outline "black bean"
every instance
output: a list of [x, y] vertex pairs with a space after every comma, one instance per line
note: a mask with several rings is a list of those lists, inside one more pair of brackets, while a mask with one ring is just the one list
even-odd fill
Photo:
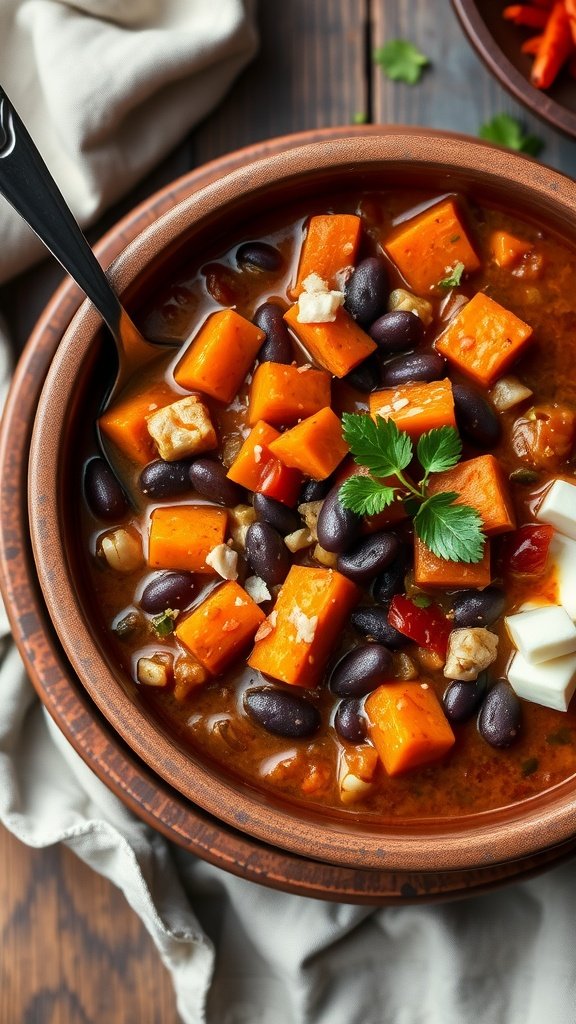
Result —
[[370, 692], [377, 686], [388, 678], [392, 665], [392, 656], [388, 648], [378, 643], [361, 644], [347, 653], [336, 665], [331, 674], [329, 684], [331, 691], [341, 697], [361, 697]]
[[411, 382], [432, 382], [442, 379], [446, 374], [446, 361], [438, 353], [429, 352], [425, 353], [414, 353], [396, 358], [385, 364], [382, 369], [382, 386], [387, 387], [396, 387]]
[[181, 610], [189, 606], [194, 598], [197, 590], [196, 579], [193, 573], [182, 571], [173, 571], [171, 572], [163, 572], [154, 576], [146, 585], [143, 590], [139, 602], [144, 611], [153, 614], [158, 614], [169, 608]]
[[253, 499], [253, 506], [259, 521], [267, 523], [284, 536], [292, 533], [302, 527], [303, 523], [299, 515], [292, 509], [283, 504], [260, 493], [255, 493]]
[[379, 573], [373, 583], [372, 592], [374, 599], [379, 603], [384, 603], [390, 600], [395, 594], [402, 593], [405, 588], [405, 578], [408, 562], [408, 553], [403, 546], [399, 553], [391, 564], [383, 572]]
[[334, 720], [334, 727], [338, 735], [344, 740], [354, 744], [362, 743], [365, 739], [367, 734], [367, 725], [366, 720], [362, 712], [362, 704], [359, 700], [352, 698], [341, 700], [336, 709]]
[[384, 607], [368, 606], [359, 606], [352, 611], [351, 622], [355, 629], [363, 635], [389, 647], [396, 649], [408, 643], [408, 639], [388, 623], [388, 609]]
[[381, 377], [380, 366], [377, 356], [374, 354], [366, 359], [342, 379], [352, 387], [363, 393], [367, 393], [373, 390], [379, 386]]
[[310, 478], [303, 484], [297, 504], [301, 504], [324, 499], [331, 487], [331, 482], [329, 479], [318, 481]]
[[85, 469], [84, 482], [84, 492], [87, 503], [92, 513], [101, 520], [110, 521], [117, 520], [123, 517], [128, 509], [128, 502], [120, 484], [106, 461], [98, 456], [88, 462]]
[[521, 705], [519, 699], [510, 685], [506, 680], [499, 680], [489, 691], [482, 704], [478, 717], [478, 729], [484, 740], [492, 746], [498, 748], [505, 748], [511, 745], [516, 739], [521, 727]]
[[370, 327], [369, 334], [378, 345], [383, 354], [392, 354], [416, 349], [423, 340], [424, 336], [424, 326], [419, 316], [409, 311], [403, 310], [397, 310], [385, 314], [377, 319]]
[[290, 364], [293, 359], [293, 351], [291, 337], [287, 326], [283, 318], [284, 309], [276, 303], [269, 301], [259, 306], [253, 317], [253, 323], [266, 333], [266, 338], [259, 351], [258, 358], [260, 362], [269, 361], [284, 364]]
[[463, 437], [472, 444], [481, 448], [493, 448], [501, 438], [501, 421], [491, 404], [472, 387], [462, 384], [454, 384], [452, 388], [454, 400], [456, 421], [459, 430]]
[[399, 541], [395, 534], [388, 532], [377, 532], [359, 541], [338, 557], [337, 564], [337, 570], [358, 584], [365, 584], [370, 582], [377, 574], [385, 569], [394, 559], [399, 549]]
[[139, 485], [142, 493], [152, 498], [163, 498], [172, 497], [189, 492], [191, 488], [189, 476], [190, 460], [183, 460], [168, 462], [161, 460], [157, 460], [144, 467], [139, 478]]
[[243, 488], [227, 478], [225, 468], [218, 460], [206, 457], [197, 459], [189, 465], [189, 479], [192, 486], [197, 493], [208, 500], [228, 507], [232, 507], [243, 502], [245, 495]]
[[331, 489], [325, 499], [319, 514], [317, 524], [318, 541], [324, 549], [331, 552], [340, 553], [346, 550], [358, 537], [362, 523], [362, 517], [342, 505], [339, 499], [340, 484], [336, 484]]
[[506, 600], [504, 593], [496, 587], [490, 586], [482, 590], [467, 590], [458, 592], [453, 599], [454, 626], [458, 628], [469, 627], [489, 627], [501, 616], [505, 608]]
[[244, 694], [244, 706], [249, 715], [268, 731], [279, 736], [298, 738], [310, 736], [318, 730], [321, 721], [318, 709], [308, 700], [298, 695], [270, 687], [250, 689]]
[[385, 310], [389, 292], [388, 272], [382, 260], [377, 257], [368, 257], [360, 262], [346, 282], [344, 289], [345, 295], [345, 307], [354, 319], [363, 327], [370, 325]]
[[256, 241], [254, 242], [247, 242], [240, 245], [236, 252], [236, 261], [238, 266], [252, 270], [268, 272], [274, 272], [280, 270], [283, 264], [283, 259], [282, 255], [278, 249], [270, 244], [265, 242]]
[[282, 537], [268, 523], [254, 523], [249, 528], [246, 535], [246, 556], [253, 573], [263, 579], [268, 586], [272, 587], [282, 583], [286, 577], [291, 566], [291, 557]]
[[482, 672], [475, 681], [463, 681], [457, 680], [452, 682], [445, 691], [442, 702], [445, 714], [449, 721], [453, 723], [458, 723], [466, 721], [476, 712], [486, 693], [488, 678], [488, 673]]

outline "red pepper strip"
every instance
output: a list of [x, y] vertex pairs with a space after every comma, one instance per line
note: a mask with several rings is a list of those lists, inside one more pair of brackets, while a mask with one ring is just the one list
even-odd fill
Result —
[[503, 559], [503, 568], [505, 573], [526, 576], [542, 576], [546, 570], [549, 548], [554, 532], [553, 526], [544, 525], [525, 525], [508, 535], [504, 544]]
[[550, 15], [548, 10], [530, 5], [519, 5], [510, 5], [504, 8], [503, 13], [504, 19], [511, 21], [518, 25], [536, 28], [544, 28]]
[[298, 500], [302, 483], [302, 475], [299, 470], [285, 466], [278, 458], [271, 457], [264, 465], [259, 482], [255, 490], [290, 507], [294, 507]]
[[541, 35], [538, 35], [531, 37], [524, 42], [521, 47], [521, 53], [529, 55], [536, 55], [540, 47], [543, 36]]
[[453, 624], [448, 620], [439, 606], [432, 604], [425, 608], [420, 608], [404, 595], [395, 595], [391, 602], [388, 615], [388, 622], [397, 630], [421, 646], [433, 652], [442, 658], [446, 657], [449, 635], [453, 628]]
[[531, 70], [531, 80], [534, 86], [541, 89], [546, 89], [551, 86], [563, 65], [574, 52], [574, 44], [570, 27], [570, 21], [563, 2], [555, 3], [550, 13], [543, 35], [542, 41]]

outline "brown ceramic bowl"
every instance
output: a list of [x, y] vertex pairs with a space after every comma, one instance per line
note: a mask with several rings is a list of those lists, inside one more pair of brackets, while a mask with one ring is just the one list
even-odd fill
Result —
[[[513, 861], [570, 841], [576, 833], [576, 777], [526, 802], [491, 812], [451, 819], [422, 819], [372, 825], [353, 816], [301, 811], [224, 775], [181, 748], [139, 702], [136, 687], [116, 670], [99, 635], [91, 628], [89, 596], [85, 592], [74, 543], [74, 501], [79, 489], [69, 470], [80, 419], [102, 377], [102, 363], [106, 356], [98, 314], [85, 302], [71, 324], [57, 352], [39, 402], [31, 446], [29, 488], [31, 528], [39, 579], [53, 624], [74, 669], [93, 701], [127, 744], [162, 779], [216, 818], [256, 839], [301, 856], [353, 868], [438, 872], [462, 870]], [[275, 207], [287, 197], [324, 195], [335, 189], [419, 185], [441, 191], [458, 190], [545, 221], [563, 236], [576, 236], [576, 197], [571, 180], [523, 157], [467, 139], [429, 131], [393, 128], [381, 136], [346, 138], [303, 147], [247, 165], [189, 198], [142, 233], [113, 264], [112, 279], [133, 313], [150, 281], [208, 235], [225, 237], [231, 226]]]
[[521, 103], [544, 121], [572, 136], [576, 136], [576, 81], [564, 70], [549, 90], [543, 91], [535, 88], [530, 81], [532, 58], [521, 52], [521, 44], [531, 35], [537, 35], [536, 30], [523, 29], [502, 17], [503, 3], [499, 0], [451, 0], [465, 32], [478, 54], [498, 81]]

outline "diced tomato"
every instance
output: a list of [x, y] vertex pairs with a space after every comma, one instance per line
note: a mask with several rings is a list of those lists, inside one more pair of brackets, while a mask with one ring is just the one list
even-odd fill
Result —
[[442, 658], [446, 657], [449, 635], [453, 628], [452, 623], [448, 620], [439, 606], [432, 604], [424, 608], [419, 607], [412, 601], [404, 595], [397, 595], [392, 598], [389, 610], [388, 619], [390, 625], [425, 649], [432, 651]]
[[554, 532], [553, 526], [547, 525], [535, 525], [525, 525], [509, 534], [505, 543], [503, 557], [503, 568], [505, 573], [526, 576], [542, 576], [546, 570], [549, 548]]
[[259, 482], [255, 490], [290, 507], [295, 507], [299, 496], [302, 483], [302, 475], [299, 470], [287, 467], [279, 459], [271, 457], [264, 465]]

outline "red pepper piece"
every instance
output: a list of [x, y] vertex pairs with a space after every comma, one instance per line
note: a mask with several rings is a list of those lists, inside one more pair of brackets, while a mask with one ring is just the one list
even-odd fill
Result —
[[524, 525], [507, 536], [503, 554], [503, 568], [506, 573], [525, 576], [542, 576], [546, 570], [549, 548], [554, 532], [553, 526], [548, 525]]
[[453, 628], [453, 624], [448, 620], [439, 606], [432, 604], [425, 608], [420, 608], [404, 595], [397, 595], [392, 598], [388, 615], [388, 622], [397, 630], [421, 646], [435, 653], [440, 657], [445, 658], [447, 650], [449, 635]]
[[255, 490], [290, 507], [294, 507], [298, 500], [302, 484], [302, 475], [300, 471], [286, 466], [277, 458], [271, 457], [265, 462], [259, 482]]

